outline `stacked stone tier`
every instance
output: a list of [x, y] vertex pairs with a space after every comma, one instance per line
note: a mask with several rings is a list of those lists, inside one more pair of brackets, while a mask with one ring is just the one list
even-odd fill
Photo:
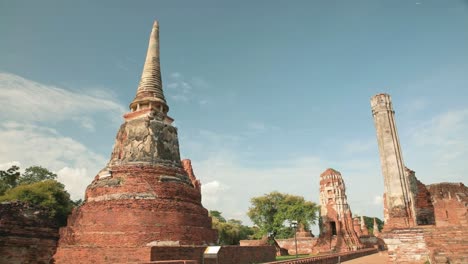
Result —
[[216, 232], [211, 227], [211, 220], [206, 209], [201, 206], [201, 193], [189, 183], [174, 179], [176, 174], [184, 174], [183, 169], [148, 166], [123, 166], [112, 168], [112, 177], [97, 179], [87, 187], [85, 204], [77, 209], [68, 220], [68, 227], [61, 230], [60, 245], [103, 246], [145, 246], [149, 244], [167, 243], [183, 245], [204, 245], [216, 242]]

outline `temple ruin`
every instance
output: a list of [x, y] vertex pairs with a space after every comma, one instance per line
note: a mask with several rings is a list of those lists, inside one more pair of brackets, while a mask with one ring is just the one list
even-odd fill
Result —
[[364, 248], [364, 246], [360, 241], [358, 235], [355, 231], [354, 226], [354, 222], [352, 217], [352, 213], [347, 201], [346, 190], [345, 184], [340, 173], [333, 169], [329, 168], [320, 175], [320, 199], [321, 209], [320, 216], [322, 220], [321, 233], [313, 249], [316, 252], [340, 252], [355, 251]]
[[371, 98], [371, 106], [375, 124], [385, 190], [384, 197], [384, 208], [385, 226], [380, 235], [388, 245], [389, 263], [424, 263], [428, 260], [432, 263], [468, 263], [468, 188], [462, 183], [445, 183], [425, 185], [417, 179], [414, 172], [405, 166], [396, 127], [394, 112], [390, 96], [386, 94], [378, 94]]
[[173, 119], [167, 115], [169, 109], [162, 89], [159, 47], [159, 25], [155, 22], [151, 32], [148, 49], [141, 79], [134, 99], [130, 105], [130, 112], [124, 115], [125, 120], [118, 132], [110, 160], [86, 189], [84, 204], [75, 210], [69, 218], [67, 227], [61, 229], [58, 249], [55, 255], [56, 263], [95, 262], [102, 263], [150, 261], [151, 246], [209, 245], [215, 243], [218, 234], [211, 227], [211, 218], [201, 203], [200, 183], [194, 176], [189, 160], [181, 162], [178, 142], [177, 129], [171, 125]]

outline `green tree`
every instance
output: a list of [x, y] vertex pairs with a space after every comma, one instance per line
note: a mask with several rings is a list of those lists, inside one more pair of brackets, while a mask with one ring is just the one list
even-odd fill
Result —
[[226, 219], [221, 215], [222, 213], [218, 211], [214, 210], [210, 210], [209, 212], [210, 216], [217, 219], [221, 222], [226, 222]]
[[[369, 233], [373, 233], [373, 229], [374, 217], [363, 216], [365, 225], [369, 232]], [[375, 218], [380, 232], [382, 230], [384, 225], [384, 221], [376, 217]], [[356, 215], [352, 217], [361, 217], [358, 215]]]
[[17, 186], [19, 177], [20, 177], [19, 167], [15, 165], [13, 165], [13, 166], [6, 170], [7, 171], [1, 170], [0, 171], [0, 195], [2, 195], [8, 190]]
[[18, 184], [29, 184], [47, 180], [56, 180], [58, 175], [52, 172], [47, 169], [40, 166], [31, 166], [26, 169], [19, 179]]
[[[373, 229], [374, 217], [363, 216], [365, 224], [370, 233], [373, 233]], [[378, 226], [379, 230], [382, 230], [384, 223], [382, 220], [376, 217], [376, 222]]]
[[13, 201], [18, 200], [41, 206], [45, 208], [50, 212], [50, 216], [56, 219], [60, 225], [65, 225], [68, 214], [72, 211], [73, 204], [68, 193], [64, 188], [64, 185], [54, 180], [47, 180], [30, 184], [18, 185], [17, 187], [7, 190], [3, 196], [0, 196], [0, 202], [7, 201]]
[[27, 168], [23, 174], [19, 173], [20, 168], [14, 164], [13, 166], [6, 170], [0, 170], [0, 195], [3, 195], [6, 191], [15, 187], [18, 185], [22, 185], [34, 183], [47, 180], [56, 180], [57, 176], [56, 174], [52, 172], [47, 169], [40, 166], [31, 166]]
[[258, 238], [270, 234], [278, 238], [287, 238], [294, 235], [294, 230], [287, 224], [293, 221], [297, 221], [299, 226], [301, 226], [306, 230], [310, 230], [310, 226], [316, 222], [318, 207], [314, 202], [306, 201], [303, 197], [280, 193], [275, 191], [259, 197], [255, 197], [251, 199], [252, 206], [249, 208], [248, 215], [252, 221], [258, 228], [255, 237]]
[[218, 231], [218, 245], [239, 245], [239, 241], [244, 239], [248, 239], [253, 233], [253, 229], [250, 227], [242, 225], [242, 223], [240, 220], [230, 219], [226, 221], [219, 211], [210, 211], [210, 215], [212, 216], [212, 227]]

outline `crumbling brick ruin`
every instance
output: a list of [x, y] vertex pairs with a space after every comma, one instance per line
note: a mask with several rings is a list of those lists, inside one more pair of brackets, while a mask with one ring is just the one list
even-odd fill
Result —
[[40, 263], [44, 264], [49, 263], [56, 249], [57, 242], [59, 237], [58, 229], [58, 224], [56, 220], [52, 218], [50, 212], [44, 208], [38, 206], [34, 206], [27, 203], [26, 202], [6, 202], [0, 203], [0, 263]]
[[445, 183], [426, 185], [422, 184], [415, 176], [415, 172], [405, 167], [396, 127], [391, 99], [388, 94], [378, 94], [371, 98], [371, 104], [376, 130], [385, 189], [384, 198], [384, 207], [385, 225], [381, 235], [388, 247], [389, 257], [389, 263], [424, 263], [429, 260], [433, 263], [468, 263], [468, 188], [462, 183]]
[[130, 105], [131, 112], [124, 115], [125, 121], [119, 129], [109, 163], [98, 174], [86, 190], [84, 205], [74, 210], [69, 218], [67, 227], [60, 230], [60, 240], [55, 259], [56, 263], [114, 263], [116, 259], [120, 262], [138, 262], [151, 261], [150, 246], [206, 245], [215, 243], [217, 235], [215, 230], [211, 228], [211, 220], [206, 209], [201, 204], [200, 182], [196, 179], [189, 160], [180, 161], [177, 129], [171, 125], [173, 119], [167, 115], [169, 109], [162, 90], [159, 55], [159, 28], [156, 21], [151, 33], [147, 55], [142, 74], [135, 98]]
[[321, 233], [314, 248], [313, 247], [314, 252], [340, 252], [353, 251], [364, 248], [364, 245], [360, 242], [359, 238], [354, 229], [354, 222], [352, 217], [352, 213], [348, 204], [346, 194], [346, 188], [340, 172], [329, 168], [320, 175], [320, 192], [321, 214], [320, 216], [322, 220]]

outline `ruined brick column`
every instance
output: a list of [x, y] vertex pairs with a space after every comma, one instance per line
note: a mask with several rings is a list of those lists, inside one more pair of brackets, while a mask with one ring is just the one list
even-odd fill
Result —
[[125, 122], [121, 126], [117, 134], [115, 143], [109, 163], [96, 176], [86, 190], [84, 204], [75, 210], [69, 218], [67, 227], [60, 230], [59, 245], [55, 257], [56, 263], [120, 263], [147, 262], [151, 260], [151, 246], [162, 246], [205, 245], [216, 243], [217, 238], [216, 231], [211, 228], [211, 220], [206, 209], [201, 204], [200, 182], [196, 179], [189, 160], [181, 162], [179, 148], [177, 129], [171, 125], [173, 119], [167, 115], [169, 108], [164, 97], [161, 80], [159, 53], [159, 28], [156, 21], [152, 29], [144, 68], [135, 98], [130, 105], [130, 112], [124, 115]]
[[382, 173], [384, 177], [385, 194], [384, 195], [384, 206], [385, 228], [402, 228], [414, 226], [414, 212], [408, 180], [405, 176], [405, 169], [394, 117], [394, 111], [392, 107], [391, 99], [388, 94], [378, 94], [371, 98], [371, 104], [372, 112], [376, 129], [381, 163]]
[[340, 173], [333, 169], [329, 168], [320, 175], [320, 190], [321, 216], [322, 224], [321, 229], [322, 231], [313, 250], [317, 253], [320, 252], [342, 252], [351, 251], [363, 248], [362, 244], [359, 240], [358, 236], [354, 230], [354, 224], [351, 211], [347, 202], [346, 189], [344, 182]]
[[359, 217], [355, 217], [353, 220], [353, 226], [354, 230], [358, 237], [359, 237], [363, 235], [361, 229], [360, 221]]

